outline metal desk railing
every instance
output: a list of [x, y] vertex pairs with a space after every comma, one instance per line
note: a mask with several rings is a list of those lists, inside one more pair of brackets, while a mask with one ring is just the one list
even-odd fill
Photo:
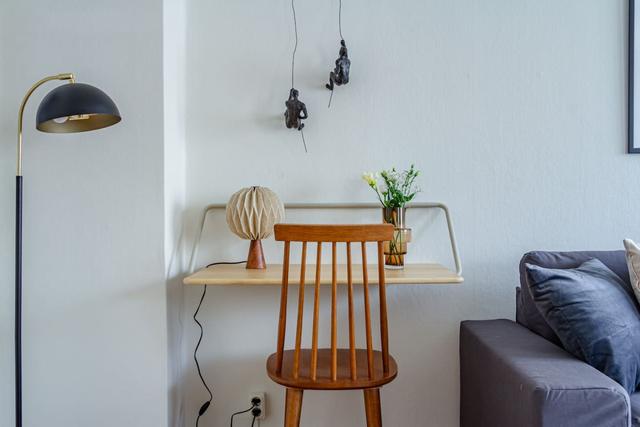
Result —
[[[407, 205], [407, 208], [414, 210], [417, 209], [439, 209], [444, 212], [446, 219], [451, 249], [457, 275], [462, 276], [462, 266], [458, 251], [453, 225], [448, 207], [444, 203], [434, 202], [421, 202]], [[381, 209], [380, 203], [287, 203], [284, 210], [316, 210], [339, 209]], [[222, 210], [226, 209], [226, 204], [211, 204], [206, 206], [202, 214], [197, 235], [195, 239], [189, 263], [189, 274], [193, 273], [195, 269], [195, 264], [206, 220], [211, 211], [218, 210]]]

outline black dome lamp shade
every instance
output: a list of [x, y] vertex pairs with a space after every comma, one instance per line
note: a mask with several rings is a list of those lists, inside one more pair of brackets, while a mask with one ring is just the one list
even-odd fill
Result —
[[118, 108], [109, 96], [101, 90], [91, 85], [80, 83], [70, 83], [55, 88], [47, 94], [40, 104], [37, 111], [36, 128], [41, 131], [51, 133], [71, 133], [89, 131], [104, 128], [120, 122], [121, 118]]

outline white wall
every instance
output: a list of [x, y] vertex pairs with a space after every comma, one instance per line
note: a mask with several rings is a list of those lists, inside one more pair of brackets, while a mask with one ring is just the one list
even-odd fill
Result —
[[[512, 316], [517, 260], [526, 249], [619, 249], [621, 238], [639, 236], [640, 228], [632, 219], [640, 206], [640, 190], [631, 183], [639, 170], [638, 157], [625, 154], [626, 0], [458, 1], [344, 2], [343, 23], [353, 65], [351, 84], [336, 90], [331, 109], [323, 85], [337, 53], [337, 2], [297, 2], [300, 38], [296, 84], [311, 113], [305, 132], [311, 154], [304, 155], [298, 133], [284, 129], [281, 111], [289, 89], [289, 64], [293, 38], [289, 1], [217, 2], [81, 2], [3, 1], [0, 5], [0, 131], [1, 209], [0, 271], [6, 279], [0, 294], [0, 346], [8, 357], [0, 358], [0, 425], [11, 425], [13, 418], [13, 213], [16, 111], [25, 90], [42, 75], [69, 71], [109, 92], [125, 117], [120, 125], [93, 133], [59, 136], [33, 131], [34, 109], [51, 84], [37, 92], [26, 110], [25, 215], [25, 426], [133, 425], [138, 426], [193, 425], [193, 417], [206, 395], [196, 377], [191, 354], [197, 330], [190, 317], [202, 290], [188, 289], [183, 308], [179, 280], [185, 271], [180, 221], [192, 227], [204, 204], [226, 201], [232, 192], [247, 185], [269, 185], [286, 201], [371, 201], [374, 197], [358, 177], [362, 171], [416, 163], [423, 171], [421, 200], [443, 200], [452, 208], [465, 270], [463, 287], [390, 287], [391, 348], [400, 365], [400, 377], [382, 392], [386, 425], [457, 426], [458, 404], [457, 330], [460, 319]], [[219, 288], [211, 288], [201, 315], [206, 327], [201, 362], [216, 397], [204, 425], [226, 425], [231, 412], [244, 408], [248, 392], [261, 389], [269, 394], [267, 427], [281, 424], [283, 390], [265, 377], [264, 360], [275, 347], [278, 288]], [[362, 398], [357, 392], [306, 394], [302, 420], [305, 427], [363, 425]], [[449, 262], [442, 216], [408, 214], [416, 235], [410, 259]], [[244, 258], [247, 245], [231, 236], [220, 216], [209, 221], [200, 262]], [[373, 221], [378, 217], [341, 212], [290, 215], [292, 221]], [[268, 259], [278, 261], [281, 248], [267, 241]]]
[[179, 426], [184, 416], [182, 384], [183, 364], [181, 349], [183, 345], [183, 296], [182, 273], [186, 266], [183, 233], [184, 214], [186, 198], [186, 179], [185, 170], [186, 164], [185, 103], [186, 87], [185, 74], [186, 62], [185, 58], [186, 42], [186, 0], [163, 0], [163, 64], [164, 86], [164, 198], [165, 230], [164, 234], [167, 283], [167, 342], [168, 364], [168, 420], [170, 426]]
[[38, 90], [25, 111], [25, 132], [24, 327], [24, 406], [25, 426], [166, 426], [167, 411], [165, 262], [164, 257], [162, 3], [147, 0], [98, 2], [15, 0], [0, 2], [0, 137], [1, 193], [0, 228], [4, 237], [0, 245], [0, 273], [4, 279], [0, 294], [0, 349], [0, 426], [13, 424], [13, 220], [15, 134], [18, 105], [29, 86], [44, 75], [73, 71], [81, 81], [102, 87], [118, 105], [124, 120], [116, 126], [95, 132], [69, 135], [49, 135], [34, 131], [36, 106], [54, 83]]
[[[400, 2], [344, 0], [343, 23], [352, 61], [352, 81], [336, 90], [331, 109], [327, 109], [328, 93], [323, 86], [337, 53], [337, 0], [325, 2], [297, 1], [300, 39], [296, 85], [311, 114], [304, 132], [311, 152], [305, 155], [297, 133], [284, 128], [282, 114], [289, 87], [292, 29], [289, 1], [218, 2], [190, 0], [187, 24], [187, 192], [188, 222], [194, 225], [198, 211], [207, 203], [226, 201], [232, 192], [246, 185], [266, 185], [287, 201], [373, 201], [373, 195], [359, 179], [360, 172], [416, 163], [423, 172], [421, 200], [440, 200], [450, 204], [457, 228], [466, 281], [461, 287], [393, 287], [390, 291], [391, 348], [401, 366], [398, 379], [383, 390], [383, 416], [387, 426], [456, 426], [458, 421], [458, 326], [461, 319], [513, 317], [518, 259], [529, 249], [620, 249], [622, 237], [640, 235], [636, 214], [640, 206], [640, 188], [633, 183], [640, 170], [640, 158], [625, 154], [626, 1], [576, 0], [481, 1], [407, 0]], [[207, 425], [225, 425], [232, 411], [243, 409], [248, 391], [267, 390], [270, 416], [263, 426], [281, 426], [283, 390], [267, 379], [263, 361], [275, 348], [278, 288], [211, 288], [201, 315], [206, 325], [201, 357], [205, 374], [214, 389], [214, 404], [206, 419]], [[306, 393], [302, 426], [364, 426], [361, 396], [357, 392], [327, 393]], [[411, 259], [448, 261], [440, 216], [423, 219], [408, 213], [417, 235]], [[229, 235], [223, 220], [210, 221], [200, 262], [244, 258], [246, 245]], [[206, 395], [186, 357], [186, 425], [193, 425], [193, 417]], [[187, 290], [185, 322], [187, 352], [192, 350], [197, 329], [189, 317], [202, 290]], [[364, 220], [347, 212], [328, 217], [319, 214], [291, 217], [298, 221]], [[270, 243], [269, 259], [276, 262], [281, 253]]]

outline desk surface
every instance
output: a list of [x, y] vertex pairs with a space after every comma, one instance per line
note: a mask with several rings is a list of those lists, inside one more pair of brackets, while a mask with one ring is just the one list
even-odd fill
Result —
[[[231, 285], [235, 286], [256, 285], [280, 285], [282, 281], [282, 264], [269, 264], [265, 270], [247, 270], [244, 265], [220, 265], [200, 270], [184, 279], [184, 285]], [[407, 264], [403, 270], [385, 270], [386, 284], [395, 284], [428, 285], [443, 284], [457, 284], [462, 283], [464, 279], [453, 271], [439, 264], [431, 263], [423, 263], [419, 264]], [[321, 284], [331, 284], [331, 264], [323, 264], [321, 268]], [[298, 283], [300, 276], [300, 266], [291, 264], [289, 279], [289, 283]], [[353, 265], [353, 284], [362, 284], [362, 265]], [[315, 274], [315, 265], [307, 265], [305, 283], [313, 286]], [[377, 284], [377, 265], [368, 265], [369, 283]], [[346, 283], [346, 265], [339, 265], [338, 274], [338, 284]]]

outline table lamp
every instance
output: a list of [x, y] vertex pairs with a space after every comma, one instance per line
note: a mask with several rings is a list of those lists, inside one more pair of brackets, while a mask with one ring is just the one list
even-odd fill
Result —
[[273, 232], [274, 224], [282, 222], [285, 214], [283, 203], [273, 191], [265, 187], [254, 186], [242, 189], [232, 195], [226, 207], [226, 220], [231, 231], [242, 239], [246, 239], [251, 241], [247, 258], [246, 269], [265, 269], [266, 265], [261, 240], [270, 236]]
[[36, 128], [42, 132], [53, 133], [73, 133], [99, 129], [118, 123], [121, 119], [120, 114], [115, 104], [104, 92], [97, 88], [87, 84], [76, 83], [73, 74], [65, 73], [43, 78], [34, 84], [27, 92], [20, 106], [18, 120], [17, 172], [16, 177], [15, 278], [15, 375], [16, 427], [22, 427], [22, 240], [23, 173], [22, 169], [23, 149], [23, 117], [25, 105], [35, 90], [46, 82], [57, 80], [70, 82], [68, 84], [57, 87], [47, 94], [41, 102], [37, 111], [36, 120]]

